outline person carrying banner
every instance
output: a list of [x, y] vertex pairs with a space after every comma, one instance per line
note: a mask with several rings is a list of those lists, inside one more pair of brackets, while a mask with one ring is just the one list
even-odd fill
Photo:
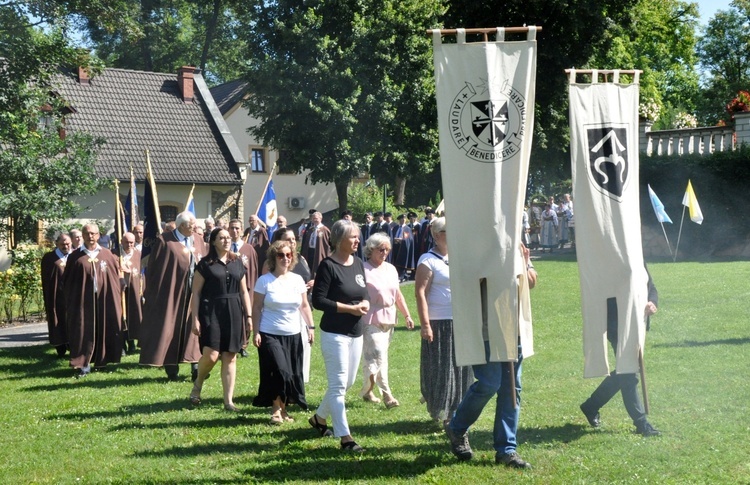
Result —
[[195, 216], [186, 211], [177, 215], [176, 221], [177, 229], [163, 233], [154, 240], [147, 265], [144, 310], [144, 315], [139, 343], [141, 347], [140, 365], [163, 366], [169, 380], [178, 380], [179, 363], [188, 362], [192, 364], [193, 381], [197, 376], [197, 363], [201, 355], [197, 337], [191, 333], [191, 310], [190, 305], [193, 275], [196, 264], [204, 254], [204, 244], [202, 240], [193, 236], [193, 229], [196, 223]]
[[71, 251], [71, 239], [66, 233], [61, 233], [55, 241], [56, 249], [45, 254], [41, 260], [41, 279], [45, 310], [47, 320], [50, 344], [55, 347], [58, 357], [64, 358], [68, 345], [67, 327], [65, 317], [65, 301], [62, 283], [67, 260]]
[[122, 256], [122, 271], [124, 275], [125, 293], [125, 297], [127, 330], [124, 331], [127, 350], [129, 354], [135, 353], [137, 347], [135, 341], [140, 338], [140, 329], [143, 317], [142, 306], [142, 301], [143, 291], [141, 269], [141, 252], [135, 249], [136, 242], [136, 238], [133, 233], [127, 232], [122, 235], [120, 249]]
[[[579, 406], [592, 428], [599, 428], [601, 424], [600, 414], [599, 410], [605, 405], [620, 391], [623, 403], [636, 428], [636, 432], [646, 437], [658, 436], [662, 433], [648, 422], [647, 416], [637, 390], [638, 382], [637, 373], [626, 373], [618, 374], [614, 369], [602, 382], [586, 401]], [[617, 303], [615, 298], [609, 298], [607, 302], [607, 338], [616, 353], [618, 341]], [[646, 319], [646, 329], [650, 329], [650, 316], [657, 312], [658, 293], [649, 272], [648, 279], [648, 301], [644, 311]]]
[[473, 456], [468, 437], [468, 429], [479, 417], [483, 409], [492, 397], [496, 395], [496, 406], [493, 436], [496, 453], [495, 462], [514, 468], [531, 468], [530, 464], [522, 459], [516, 452], [517, 444], [516, 438], [520, 411], [521, 377], [521, 368], [523, 360], [522, 343], [530, 341], [531, 331], [531, 317], [529, 292], [536, 284], [537, 274], [531, 263], [528, 249], [521, 244], [521, 252], [526, 264], [523, 273], [518, 276], [518, 299], [519, 303], [518, 318], [519, 329], [518, 346], [518, 357], [516, 362], [494, 362], [490, 360], [489, 336], [485, 337], [486, 363], [471, 366], [476, 380], [466, 392], [450, 422], [443, 426], [451, 444], [452, 451], [460, 460], [470, 460]]

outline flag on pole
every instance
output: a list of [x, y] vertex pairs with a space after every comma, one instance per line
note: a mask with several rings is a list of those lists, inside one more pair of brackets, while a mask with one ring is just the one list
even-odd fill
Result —
[[151, 168], [149, 151], [146, 151], [147, 161], [147, 168], [146, 181], [144, 195], [144, 216], [145, 220], [144, 227], [144, 235], [141, 262], [143, 268], [147, 267], [147, 261], [150, 254], [151, 248], [155, 240], [161, 233], [161, 223], [158, 196], [156, 189], [156, 185]]
[[667, 222], [669, 223], [673, 223], [672, 221], [666, 212], [663, 204], [655, 193], [648, 184], [648, 191], [652, 206], [656, 215], [657, 220], [661, 223]]
[[631, 83], [620, 83], [620, 71], [613, 71], [612, 82], [600, 82], [597, 70], [583, 72], [591, 75], [592, 82], [578, 83], [575, 70], [569, 70], [570, 145], [573, 188], [575, 196], [576, 248], [580, 279], [583, 326], [584, 378], [599, 377], [609, 374], [607, 334], [609, 319], [617, 322], [616, 373], [638, 373], [638, 356], [645, 340], [645, 326], [644, 309], [648, 300], [647, 287], [648, 277], [644, 264], [642, 246], [639, 189], [639, 126], [638, 121], [639, 83], [637, 70]]
[[194, 200], [194, 192], [195, 184], [193, 184], [187, 200], [187, 202], [185, 206], [185, 210], [196, 216]]
[[273, 233], [278, 227], [277, 217], [278, 217], [276, 198], [272, 180], [268, 184], [259, 208], [257, 216], [265, 224], [269, 241], [272, 237]]
[[130, 181], [130, 188], [127, 197], [124, 209], [126, 216], [125, 220], [127, 226], [132, 230], [139, 222], [139, 221], [136, 185], [132, 167], [130, 169], [131, 174]]
[[[525, 40], [505, 42], [505, 28], [491, 29], [495, 41], [467, 42], [467, 29], [456, 29], [456, 43], [442, 41], [443, 32], [432, 29], [442, 183], [449, 229], [446, 234], [452, 264], [450, 273], [453, 309], [455, 357], [458, 366], [485, 364], [485, 339], [489, 342], [489, 362], [512, 362], [517, 360], [519, 332], [525, 358], [533, 354], [531, 334], [519, 331], [518, 276], [522, 274], [525, 264], [519, 250], [522, 239], [522, 218], [534, 124], [537, 45], [537, 26], [528, 26]], [[477, 219], [487, 222], [477, 226]]]
[[702, 224], [704, 218], [691, 184], [691, 182], [689, 179], [685, 194], [683, 198], [682, 204], [689, 208], [690, 217], [692, 221], [698, 224]]

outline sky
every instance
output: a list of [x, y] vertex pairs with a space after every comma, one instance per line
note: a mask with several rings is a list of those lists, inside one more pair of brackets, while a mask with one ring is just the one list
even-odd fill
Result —
[[728, 10], [730, 6], [731, 0], [691, 0], [699, 3], [699, 9], [701, 17], [701, 23], [705, 25], [709, 19], [713, 17], [716, 12], [720, 10]]

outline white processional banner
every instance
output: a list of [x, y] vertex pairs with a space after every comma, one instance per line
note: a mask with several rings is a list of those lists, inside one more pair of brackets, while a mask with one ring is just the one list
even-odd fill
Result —
[[575, 72], [571, 72], [569, 91], [570, 107], [571, 155], [576, 227], [576, 248], [580, 279], [583, 320], [584, 377], [599, 377], [609, 374], [607, 330], [608, 307], [611, 319], [616, 317], [618, 333], [616, 355], [616, 373], [638, 373], [638, 354], [644, 343], [648, 277], [643, 260], [639, 196], [639, 136], [638, 113], [639, 89], [637, 76], [632, 84], [620, 84], [617, 70], [612, 83], [597, 83], [598, 73], [594, 71], [592, 84], [575, 84]]
[[[519, 321], [519, 276], [523, 274], [523, 262], [519, 249], [522, 231], [522, 220], [533, 125], [536, 60], [536, 27], [530, 27], [526, 41], [504, 42], [504, 29], [498, 29], [496, 42], [466, 43], [465, 30], [458, 29], [457, 44], [442, 44], [439, 31], [433, 31], [434, 63], [437, 91], [440, 157], [447, 224], [456, 362], [460, 365], [485, 364], [484, 337], [490, 342], [490, 361], [516, 361], [518, 357]], [[523, 354], [528, 357], [534, 353], [530, 330], [522, 333]]]

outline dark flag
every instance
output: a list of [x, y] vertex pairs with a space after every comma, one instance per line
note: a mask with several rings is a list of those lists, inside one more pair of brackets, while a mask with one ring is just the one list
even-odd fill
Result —
[[161, 233], [161, 223], [158, 198], [156, 186], [151, 169], [149, 154], [147, 150], [147, 174], [144, 193], [144, 235], [141, 262], [142, 268], [146, 268], [148, 261], [148, 257], [155, 240]]

